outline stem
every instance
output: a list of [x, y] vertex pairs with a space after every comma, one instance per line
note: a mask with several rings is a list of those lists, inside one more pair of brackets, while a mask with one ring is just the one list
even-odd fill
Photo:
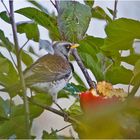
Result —
[[59, 132], [73, 125], [70, 125], [72, 124], [68, 125], [58, 130], [55, 131], [58, 132]]
[[115, 0], [114, 5], [114, 6], [113, 19], [114, 21], [116, 19], [117, 15], [117, 8], [118, 0]]
[[19, 52], [20, 54], [22, 50], [26, 45], [29, 41], [28, 39], [19, 50]]
[[59, 0], [55, 0], [55, 7], [59, 15]]
[[72, 54], [77, 62], [83, 73], [87, 81], [89, 86], [91, 87], [89, 88], [95, 88], [96, 90], [96, 85], [94, 81], [93, 82], [91, 78], [88, 73], [88, 72], [83, 63], [77, 51], [77, 49], [73, 49]]
[[17, 63], [18, 71], [20, 79], [21, 87], [22, 87], [22, 91], [24, 99], [25, 114], [26, 128], [26, 132], [27, 138], [30, 138], [30, 121], [29, 110], [28, 99], [26, 93], [26, 88], [24, 79], [22, 69], [21, 60], [21, 56], [19, 52], [20, 48], [19, 46], [17, 34], [17, 28], [15, 22], [14, 13], [13, 0], [9, 0], [10, 12], [10, 18], [12, 29], [14, 42], [15, 44], [15, 52], [17, 59]]
[[[33, 104], [44, 109], [54, 113], [64, 118], [66, 114], [65, 113], [55, 109], [49, 106], [45, 105], [43, 105], [29, 98], [27, 99]], [[80, 125], [82, 125], [81, 122], [80, 122], [74, 118], [73, 118], [69, 116], [68, 115], [67, 121], [71, 123], [74, 122]]]
[[131, 91], [128, 95], [128, 99], [130, 96], [130, 98], [135, 96], [136, 93], [140, 86], [140, 79], [135, 86], [134, 84], [134, 86]]
[[4, 0], [1, 0], [2, 3], [6, 10], [8, 14], [9, 17], [10, 15], [10, 13], [7, 7], [3, 1]]

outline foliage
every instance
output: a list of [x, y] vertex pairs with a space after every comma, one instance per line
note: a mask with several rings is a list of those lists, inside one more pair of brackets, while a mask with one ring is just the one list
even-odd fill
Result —
[[[112, 21], [113, 10], [108, 8], [110, 15], [109, 15], [99, 6], [94, 7], [94, 0], [85, 0], [84, 4], [74, 1], [60, 1], [58, 15], [54, 15], [54, 13], [49, 13], [47, 8], [36, 1], [27, 1], [33, 4], [37, 8], [30, 7], [22, 8], [15, 11], [15, 14], [19, 14], [26, 17], [30, 20], [17, 23], [17, 32], [21, 34], [25, 34], [27, 39], [37, 42], [40, 49], [44, 49], [53, 54], [53, 50], [48, 47], [51, 43], [49, 41], [40, 39], [40, 32], [38, 26], [42, 26], [49, 31], [49, 36], [52, 41], [59, 41], [64, 40], [81, 44], [78, 50], [79, 54], [84, 64], [94, 75], [97, 81], [101, 81], [105, 80], [113, 84], [124, 84], [128, 85], [130, 84], [134, 85], [133, 95], [135, 94], [140, 85], [139, 79], [140, 75], [140, 54], [135, 52], [133, 44], [140, 39], [140, 22], [132, 19], [122, 18]], [[79, 92], [86, 91], [87, 89], [83, 82], [77, 73], [73, 73], [74, 77], [78, 84], [70, 83], [60, 92], [58, 98], [68, 98], [72, 96], [76, 99], [72, 106], [65, 112], [76, 121], [71, 121], [73, 127], [78, 134], [80, 138], [140, 138], [139, 130], [140, 126], [140, 116], [139, 99], [132, 99], [127, 105], [127, 102], [118, 104], [115, 106], [110, 106], [102, 109], [97, 112], [91, 112], [91, 116], [82, 111], [79, 100]], [[12, 100], [18, 93], [21, 98], [23, 97], [20, 93], [19, 76], [15, 64], [12, 62], [1, 53], [0, 54], [0, 85], [5, 88], [3, 91], [8, 92], [10, 99], [6, 100], [0, 99], [0, 139], [26, 138], [25, 129], [25, 122], [23, 113], [24, 111], [24, 104], [16, 105]], [[106, 38], [96, 37], [86, 34], [91, 19], [96, 19], [107, 21], [106, 22], [105, 32], [106, 34]], [[5, 48], [11, 55], [15, 55], [15, 45], [6, 37], [5, 32], [0, 28], [0, 48]], [[46, 105], [50, 107], [52, 104], [52, 96], [34, 91], [34, 94], [29, 99], [41, 104], [45, 106]], [[20, 51], [22, 61], [28, 68], [33, 62], [32, 55], [37, 55], [33, 48], [35, 46], [29, 46], [29, 51], [25, 51], [24, 48]], [[37, 106], [31, 102], [29, 103], [30, 111], [30, 120], [32, 126], [32, 121], [40, 115], [45, 109]], [[65, 139], [66, 137], [57, 135], [57, 130], [52, 130], [52, 132], [50, 133], [43, 131], [43, 135], [42, 138], [47, 139]], [[10, 24], [10, 19], [5, 10], [0, 13], [0, 18], [7, 23]], [[130, 64], [135, 68], [132, 69], [128, 69], [121, 63], [123, 62]], [[122, 51], [129, 51], [128, 56], [122, 56]]]

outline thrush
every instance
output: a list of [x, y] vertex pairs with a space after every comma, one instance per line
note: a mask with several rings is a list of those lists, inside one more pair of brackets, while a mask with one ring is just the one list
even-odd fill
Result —
[[56, 101], [57, 97], [57, 93], [66, 86], [66, 85], [71, 78], [72, 76], [72, 67], [69, 61], [68, 57], [70, 53], [71, 49], [78, 47], [78, 44], [73, 44], [69, 42], [57, 42], [52, 45], [54, 51], [53, 54], [47, 54], [40, 58], [24, 71], [23, 73], [26, 85], [26, 87], [28, 87], [37, 91], [48, 93], [53, 96], [53, 101]]

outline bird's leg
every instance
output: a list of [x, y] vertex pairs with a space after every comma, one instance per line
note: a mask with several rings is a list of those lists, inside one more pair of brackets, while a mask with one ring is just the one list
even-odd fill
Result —
[[57, 102], [57, 98], [54, 98], [54, 95], [53, 97], [53, 101], [56, 106], [63, 112], [64, 116], [64, 120], [67, 121], [68, 121], [68, 115], [64, 110]]

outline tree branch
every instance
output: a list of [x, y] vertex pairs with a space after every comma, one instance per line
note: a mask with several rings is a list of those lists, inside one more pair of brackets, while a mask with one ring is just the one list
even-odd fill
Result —
[[73, 49], [72, 54], [73, 55], [75, 59], [82, 71], [87, 81], [89, 86], [91, 87], [89, 88], [95, 88], [96, 90], [96, 85], [94, 81], [93, 82], [91, 78], [88, 73], [88, 72], [83, 63], [77, 51], [77, 49]]
[[[66, 115], [65, 112], [62, 112], [51, 107], [46, 105], [43, 105], [37, 102], [30, 98], [27, 99], [33, 104], [44, 109], [54, 113], [64, 118], [65, 120], [65, 115]], [[80, 122], [74, 118], [70, 117], [71, 116], [67, 116], [68, 117], [67, 120], [67, 121], [71, 123], [74, 122], [80, 125], [82, 125], [81, 122]]]
[[21, 56], [19, 52], [20, 47], [19, 46], [17, 34], [17, 29], [14, 16], [14, 13], [13, 0], [9, 0], [10, 14], [10, 20], [12, 28], [13, 36], [15, 47], [15, 52], [17, 59], [17, 66], [20, 79], [21, 87], [22, 87], [22, 91], [24, 99], [25, 114], [26, 126], [26, 130], [27, 138], [30, 138], [30, 121], [29, 110], [28, 99], [26, 93], [26, 88], [24, 79], [22, 69], [21, 60]]
[[117, 8], [118, 0], [115, 0], [114, 5], [113, 18], [114, 21], [117, 16]]
[[5, 8], [7, 13], [8, 13], [8, 16], [10, 16], [10, 13], [7, 7], [3, 1], [4, 0], [1, 0], [2, 3]]

